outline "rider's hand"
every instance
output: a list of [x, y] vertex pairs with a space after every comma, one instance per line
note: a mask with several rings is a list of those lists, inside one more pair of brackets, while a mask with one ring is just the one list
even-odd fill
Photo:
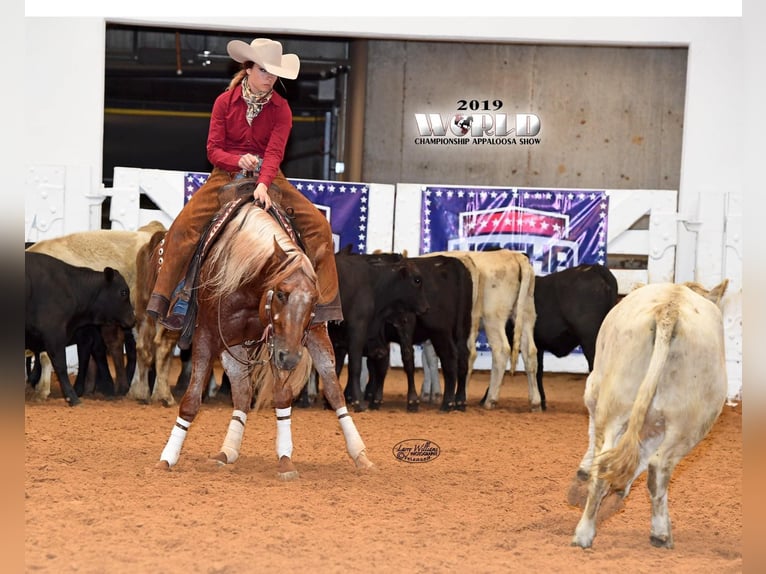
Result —
[[271, 200], [268, 194], [268, 187], [263, 183], [258, 183], [253, 193], [254, 201], [261, 206], [266, 210], [270, 209], [271, 205]]
[[240, 169], [251, 172], [257, 168], [259, 160], [258, 156], [251, 154], [245, 154], [239, 157], [238, 165]]

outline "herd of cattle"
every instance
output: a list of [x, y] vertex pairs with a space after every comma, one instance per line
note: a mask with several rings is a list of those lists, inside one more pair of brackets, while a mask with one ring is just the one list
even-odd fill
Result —
[[[490, 383], [482, 403], [486, 409], [495, 407], [507, 365], [513, 374], [520, 353], [528, 384], [530, 410], [546, 410], [543, 382], [543, 357], [545, 350], [561, 358], [581, 346], [591, 372], [584, 392], [589, 414], [589, 446], [577, 474], [588, 495], [572, 544], [584, 547], [592, 545], [599, 503], [610, 490], [625, 498], [634, 479], [648, 468], [652, 510], [652, 544], [672, 547], [666, 492], [670, 474], [679, 460], [706, 435], [722, 408], [727, 390], [722, 321], [719, 306], [727, 281], [709, 291], [696, 284], [652, 284], [636, 289], [618, 303], [617, 280], [604, 265], [583, 265], [537, 278], [526, 255], [508, 250], [435, 253], [416, 257], [390, 253], [362, 255], [343, 250], [336, 254], [344, 321], [328, 325], [339, 369], [347, 361], [346, 402], [356, 410], [380, 408], [392, 341], [399, 344], [408, 381], [407, 410], [417, 412], [420, 400], [415, 383], [413, 345], [420, 344], [432, 349], [440, 362], [444, 388], [440, 410], [466, 410], [466, 387], [471, 377], [480, 327], [485, 332], [492, 357]], [[170, 376], [178, 334], [164, 329], [144, 312], [148, 298], [151, 254], [166, 230], [154, 222], [135, 232], [111, 230], [86, 231], [38, 242], [26, 248], [25, 261], [27, 379], [40, 399], [48, 396], [52, 368], [59, 381], [63, 397], [72, 407], [94, 386], [103, 393], [167, 405], [175, 404]], [[78, 345], [79, 370], [74, 387], [67, 372], [66, 346]], [[370, 378], [362, 394], [362, 358], [366, 357]], [[186, 360], [174, 389], [183, 389], [189, 366]], [[110, 374], [107, 353], [112, 359], [115, 377]]]

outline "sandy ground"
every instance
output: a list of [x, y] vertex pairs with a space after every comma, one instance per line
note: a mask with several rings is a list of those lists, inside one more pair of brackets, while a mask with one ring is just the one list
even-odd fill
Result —
[[[420, 413], [405, 412], [405, 381], [400, 369], [389, 375], [383, 409], [352, 414], [378, 471], [358, 473], [346, 453], [340, 428], [333, 414], [318, 405], [293, 411], [294, 460], [301, 478], [289, 483], [276, 479], [275, 420], [271, 410], [250, 414], [239, 461], [221, 468], [207, 461], [222, 444], [232, 409], [227, 396], [205, 402], [188, 435], [179, 463], [169, 472], [154, 469], [177, 414], [178, 409], [91, 397], [75, 408], [66, 407], [56, 386], [46, 403], [25, 401], [25, 559], [27, 572], [219, 574], [303, 569], [308, 572], [690, 572], [742, 572], [742, 408], [727, 406], [708, 436], [682, 461], [673, 476], [669, 494], [675, 549], [656, 549], [649, 544], [650, 510], [645, 475], [637, 480], [623, 509], [600, 524], [592, 549], [570, 547], [570, 540], [581, 511], [567, 503], [567, 491], [587, 444], [587, 415], [582, 402], [584, 375], [546, 374], [547, 413], [528, 413], [524, 374], [506, 375], [497, 409], [489, 412], [476, 405], [487, 386], [488, 372], [476, 372], [469, 388], [469, 411], [443, 415], [436, 406], [422, 404]], [[405, 463], [394, 457], [394, 446], [410, 439], [439, 445], [439, 456], [427, 463]]]

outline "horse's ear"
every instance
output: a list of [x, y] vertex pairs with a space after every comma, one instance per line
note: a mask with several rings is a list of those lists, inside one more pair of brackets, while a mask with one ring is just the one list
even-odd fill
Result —
[[285, 251], [280, 246], [276, 236], [273, 237], [274, 245], [274, 252], [275, 256], [279, 262], [284, 262], [288, 257]]

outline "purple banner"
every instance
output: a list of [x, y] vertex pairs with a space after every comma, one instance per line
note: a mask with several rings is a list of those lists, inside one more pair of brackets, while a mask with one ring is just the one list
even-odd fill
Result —
[[445, 187], [425, 187], [422, 192], [421, 253], [452, 250], [467, 250], [482, 251], [495, 248], [504, 248], [528, 254], [537, 275], [543, 275], [584, 263], [606, 264], [608, 197], [604, 191], [507, 188]]
[[[288, 178], [289, 181], [323, 213], [330, 223], [336, 252], [351, 243], [353, 253], [365, 253], [367, 245], [368, 198], [369, 186], [366, 184], [345, 182]], [[207, 179], [210, 173], [186, 172], [185, 179], [184, 205], [193, 194]]]

